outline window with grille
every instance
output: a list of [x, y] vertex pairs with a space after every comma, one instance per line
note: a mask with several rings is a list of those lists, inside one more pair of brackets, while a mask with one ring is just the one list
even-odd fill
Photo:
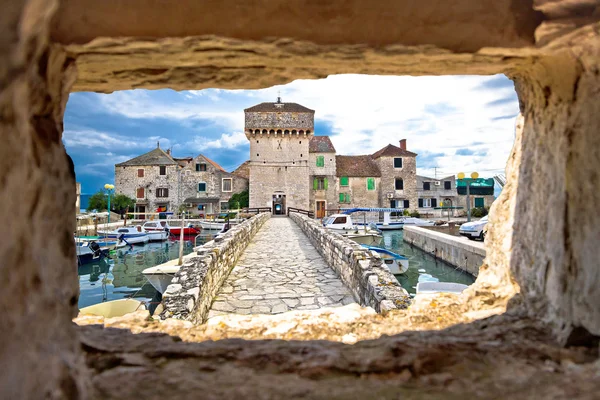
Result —
[[159, 175], [164, 175], [162, 176], [166, 175], [166, 166], [159, 166]]
[[395, 181], [395, 189], [398, 190], [403, 190], [403, 179], [399, 178], [396, 178]]
[[368, 191], [372, 191], [375, 190], [375, 178], [367, 178], [367, 189]]
[[202, 182], [198, 184], [198, 191], [201, 192], [206, 192], [206, 183]]
[[156, 191], [156, 197], [169, 197], [169, 193], [168, 188], [157, 188]]
[[232, 190], [232, 179], [230, 178], [223, 178], [222, 183], [222, 191], [225, 192], [231, 192]]
[[394, 168], [402, 168], [403, 164], [402, 162], [402, 158], [394, 158]]

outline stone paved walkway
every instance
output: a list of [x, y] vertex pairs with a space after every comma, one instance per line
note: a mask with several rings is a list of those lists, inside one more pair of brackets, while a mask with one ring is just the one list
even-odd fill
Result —
[[228, 313], [241, 314], [276, 314], [292, 310], [306, 310], [345, 305], [355, 302], [351, 294], [334, 272], [329, 267], [299, 227], [290, 218], [271, 218], [261, 228], [240, 258], [212, 305], [208, 318]]

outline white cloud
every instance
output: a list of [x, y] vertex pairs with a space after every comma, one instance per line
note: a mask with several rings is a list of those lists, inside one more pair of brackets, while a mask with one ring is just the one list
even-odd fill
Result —
[[[130, 137], [128, 137], [117, 134], [99, 131], [94, 129], [86, 128], [76, 128], [72, 129], [66, 129], [63, 133], [63, 141], [67, 147], [76, 148], [105, 149], [109, 150], [146, 148], [149, 144], [144, 141], [135, 141]], [[109, 152], [108, 154], [113, 154]]]
[[235, 132], [230, 134], [224, 133], [217, 139], [213, 140], [200, 136], [196, 136], [192, 142], [187, 146], [190, 148], [199, 152], [202, 152], [208, 149], [232, 149], [245, 144], [248, 142], [247, 138], [243, 132]]

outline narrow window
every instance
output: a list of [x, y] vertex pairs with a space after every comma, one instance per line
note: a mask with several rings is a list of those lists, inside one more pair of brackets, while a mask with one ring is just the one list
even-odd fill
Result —
[[339, 193], [339, 201], [340, 203], [344, 203], [345, 201], [345, 194], [343, 193]]
[[159, 175], [163, 175], [162, 176], [166, 175], [166, 166], [159, 166]]
[[404, 200], [404, 208], [407, 209], [409, 208], [409, 200]]
[[137, 176], [140, 177], [144, 177], [144, 169], [138, 169], [137, 172]]
[[324, 167], [324, 156], [317, 156], [316, 161], [316, 166], [319, 167]]
[[475, 207], [484, 207], [484, 198], [478, 197], [476, 197], [475, 200]]
[[402, 158], [394, 158], [394, 168], [402, 168]]
[[375, 178], [367, 178], [367, 189], [368, 191], [372, 191], [375, 190]]
[[156, 191], [156, 195], [157, 199], [158, 197], [162, 198], [169, 197], [169, 195], [168, 188], [157, 188]]
[[232, 190], [232, 179], [230, 178], [223, 178], [222, 181], [222, 191], [225, 192], [231, 192]]
[[138, 188], [137, 190], [136, 197], [139, 199], [143, 199], [145, 197], [144, 194], [144, 188]]
[[436, 198], [432, 198], [431, 201], [431, 207], [433, 208], [437, 207], [437, 200]]
[[340, 186], [349, 186], [349, 177], [347, 176], [342, 176], [340, 179]]
[[313, 179], [313, 189], [316, 190], [327, 190], [328, 188], [328, 182], [327, 178], [322, 177], [318, 177]]
[[444, 189], [447, 190], [451, 190], [451, 181], [444, 181]]
[[423, 182], [423, 190], [427, 190], [426, 191], [430, 190], [430, 182]]
[[396, 178], [395, 181], [395, 189], [398, 190], [403, 190], [403, 179], [399, 178]]
[[201, 192], [206, 192], [206, 183], [202, 182], [198, 184], [198, 191]]
[[196, 166], [196, 171], [206, 171], [207, 169], [207, 167], [205, 163], [197, 163]]

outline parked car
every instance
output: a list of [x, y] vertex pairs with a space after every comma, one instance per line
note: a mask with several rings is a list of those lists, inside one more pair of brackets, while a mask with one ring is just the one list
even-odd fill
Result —
[[473, 240], [477, 238], [483, 240], [485, 236], [486, 232], [486, 226], [488, 222], [488, 216], [484, 216], [484, 217], [477, 221], [469, 222], [461, 225], [459, 229], [459, 234]]

